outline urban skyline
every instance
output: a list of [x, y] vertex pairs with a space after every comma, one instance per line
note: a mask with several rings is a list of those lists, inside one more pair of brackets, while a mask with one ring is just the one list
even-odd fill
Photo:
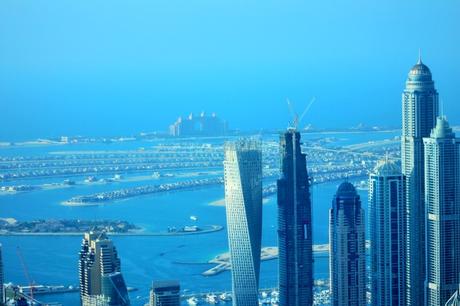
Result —
[[460, 106], [456, 101], [459, 93], [460, 55], [460, 3], [411, 0], [375, 2], [365, 0], [308, 2], [218, 1], [119, 1], [4, 0], [0, 4], [0, 251], [0, 306], [454, 306], [460, 306]]
[[[457, 252], [455, 241], [460, 239], [455, 233], [460, 224], [456, 225], [455, 220], [448, 216], [449, 230], [443, 229], [444, 223], [435, 223], [443, 218], [440, 212], [448, 206], [454, 217], [458, 199], [459, 143], [444, 117], [438, 117], [436, 127], [430, 130], [430, 137], [420, 137], [406, 136], [401, 138], [403, 166], [405, 157], [410, 162], [416, 158], [404, 154], [405, 151], [413, 152], [420, 147], [420, 138], [424, 144], [424, 185], [428, 189], [424, 196], [427, 207], [427, 256], [426, 269], [428, 278], [424, 287], [426, 291], [427, 305], [437, 305], [445, 302], [458, 290], [459, 277], [454, 275], [460, 266], [456, 260], [439, 257], [440, 250], [452, 248], [445, 256]], [[249, 138], [225, 144], [224, 173], [227, 221], [232, 268], [233, 304], [238, 305], [253, 305], [258, 299], [260, 260], [255, 254], [259, 253], [261, 246], [262, 184], [262, 156], [260, 143]], [[280, 134], [280, 177], [278, 185], [279, 228], [297, 223], [295, 232], [286, 227], [286, 238], [279, 229], [279, 254], [280, 305], [299, 305], [301, 300], [308, 304], [313, 303], [313, 291], [312, 243], [310, 183], [306, 165], [306, 156], [300, 147], [300, 133], [293, 129]], [[410, 234], [402, 229], [411, 222], [410, 216], [403, 213], [408, 206], [403, 187], [407, 178], [396, 164], [387, 158], [379, 162], [369, 177], [369, 213], [371, 249], [370, 253], [372, 305], [401, 305], [414, 298], [413, 294], [405, 289], [409, 281], [403, 282], [409, 267], [403, 268], [411, 261], [400, 254], [406, 254], [408, 246], [403, 243]], [[332, 305], [352, 304], [365, 305], [366, 301], [365, 258], [364, 254], [365, 218], [356, 189], [350, 182], [343, 182], [337, 190], [330, 213], [330, 282]], [[115, 248], [104, 232], [85, 234], [80, 254], [81, 305], [130, 305], [125, 282], [121, 274], [120, 261]], [[430, 69], [419, 60], [416, 65], [410, 70], [406, 90], [403, 96], [403, 134], [416, 135], [421, 134], [415, 127], [424, 126], [427, 131], [433, 115], [437, 113], [437, 93], [433, 86]], [[160, 299], [155, 293], [156, 284], [152, 289], [150, 304]], [[439, 200], [439, 189], [447, 200]], [[298, 209], [286, 209], [297, 202]], [[415, 121], [412, 109], [419, 112]], [[451, 267], [445, 267], [441, 262], [450, 263]], [[453, 231], [454, 235], [441, 239]], [[299, 273], [295, 268], [306, 271]], [[445, 282], [438, 281], [442, 276]]]

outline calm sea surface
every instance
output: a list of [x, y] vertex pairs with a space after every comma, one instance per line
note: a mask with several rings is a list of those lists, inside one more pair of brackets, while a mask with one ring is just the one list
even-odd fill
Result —
[[[126, 220], [153, 231], [165, 230], [169, 226], [181, 226], [193, 224], [189, 216], [198, 216], [197, 225], [217, 224], [225, 226], [225, 208], [208, 205], [213, 201], [222, 199], [224, 195], [223, 186], [216, 186], [200, 189], [134, 198], [101, 206], [85, 207], [68, 207], [60, 205], [60, 202], [68, 199], [72, 196], [122, 188], [157, 183], [157, 181], [102, 184], [100, 185], [82, 185], [64, 189], [44, 190], [21, 194], [0, 196], [0, 218], [11, 217], [20, 220], [47, 219], [115, 219]], [[200, 274], [212, 266], [204, 263], [217, 255], [227, 251], [227, 232], [223, 231], [200, 235], [160, 237], [112, 237], [121, 258], [123, 273], [128, 286], [140, 289], [131, 293], [132, 305], [142, 305], [147, 302], [149, 286], [152, 280], [173, 279], [180, 279], [182, 289], [191, 292], [230, 290], [230, 272], [225, 272], [213, 277], [205, 277]], [[37, 284], [56, 285], [78, 285], [77, 261], [81, 238], [77, 236], [35, 237], [10, 237], [0, 236], [0, 241], [3, 245], [3, 255], [6, 282], [26, 284], [27, 282], [16, 252], [16, 246], [20, 247], [31, 277]], [[313, 207], [314, 243], [319, 244], [328, 243], [328, 210], [331, 205], [331, 201], [339, 182], [333, 182], [313, 186]], [[273, 246], [277, 244], [276, 224], [277, 220], [276, 197], [271, 197], [263, 209], [263, 246]], [[342, 145], [395, 137], [399, 133], [367, 133], [365, 134], [339, 134], [325, 136], [339, 138]], [[275, 287], [277, 283], [277, 259], [261, 263], [261, 287]], [[26, 155], [43, 154], [50, 151], [67, 150], [70, 146], [10, 150], [1, 150], [0, 155]], [[110, 145], [89, 145], [69, 148], [74, 149], [104, 150], [139, 148], [139, 143]], [[79, 295], [74, 293], [44, 297], [40, 300], [61, 302], [65, 305], [79, 305]], [[328, 256], [315, 257], [315, 278], [328, 278]], [[367, 191], [360, 191], [363, 207], [367, 210]], [[307, 138], [320, 138], [326, 135], [312, 135]], [[34, 183], [46, 182], [34, 180]]]

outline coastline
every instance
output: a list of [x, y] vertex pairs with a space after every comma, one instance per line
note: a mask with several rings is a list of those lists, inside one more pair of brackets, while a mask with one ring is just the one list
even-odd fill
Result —
[[[216, 256], [212, 259], [207, 262], [207, 264], [214, 264], [215, 266], [201, 273], [201, 275], [206, 276], [214, 276], [223, 272], [227, 271], [231, 269], [230, 255], [229, 251]], [[261, 261], [266, 261], [270, 260], [277, 259], [279, 254], [279, 250], [277, 246], [272, 246], [268, 247], [262, 247], [261, 252]], [[329, 253], [329, 244], [318, 244], [313, 246], [313, 253]]]
[[[220, 231], [224, 229], [224, 226], [218, 225], [208, 225], [203, 227], [204, 229], [197, 231], [193, 231], [187, 232], [183, 231], [177, 232], [170, 232], [164, 231], [154, 232], [150, 232], [142, 230], [123, 233], [115, 232], [106, 232], [110, 236], [175, 236], [194, 235], [211, 233]], [[19, 232], [0, 232], [0, 236], [40, 236], [44, 237], [49, 236], [80, 236], [84, 234], [84, 232], [39, 232], [35, 233]]]

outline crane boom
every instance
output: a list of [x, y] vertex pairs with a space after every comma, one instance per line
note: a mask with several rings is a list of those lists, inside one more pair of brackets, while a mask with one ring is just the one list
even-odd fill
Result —
[[27, 266], [26, 265], [20, 249], [19, 246], [16, 249], [18, 257], [21, 263], [21, 265], [30, 287], [30, 295], [32, 302], [34, 299], [33, 294], [34, 288], [34, 284], [30, 277]]
[[307, 113], [312, 105], [316, 100], [316, 97], [313, 97], [310, 101], [309, 103], [298, 120], [299, 120], [299, 124], [301, 122], [303, 118]]
[[300, 117], [297, 112], [296, 112], [292, 103], [288, 98], [287, 101], [288, 107], [291, 117], [292, 117], [292, 121], [290, 124], [291, 126], [289, 127], [297, 131], [298, 126], [301, 122], [304, 117], [308, 112], [313, 103], [316, 101], [316, 97], [313, 97], [302, 113]]

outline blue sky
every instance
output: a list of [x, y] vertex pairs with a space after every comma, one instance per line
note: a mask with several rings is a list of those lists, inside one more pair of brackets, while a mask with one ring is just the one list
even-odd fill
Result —
[[460, 70], [459, 53], [460, 5], [458, 1], [329, 1], [233, 1], [198, 0], [130, 1], [2, 0], [0, 4], [0, 140], [9, 140], [62, 135], [124, 135], [164, 129], [180, 115], [203, 111], [214, 112], [229, 121], [231, 128], [253, 129], [286, 127], [289, 117], [285, 99], [289, 97], [300, 111], [313, 95], [318, 99], [304, 121], [319, 127], [345, 127], [359, 124], [399, 126], [401, 119], [401, 94], [408, 71], [416, 61], [420, 47], [424, 62], [431, 68], [446, 113], [452, 124], [460, 124], [459, 82]]

